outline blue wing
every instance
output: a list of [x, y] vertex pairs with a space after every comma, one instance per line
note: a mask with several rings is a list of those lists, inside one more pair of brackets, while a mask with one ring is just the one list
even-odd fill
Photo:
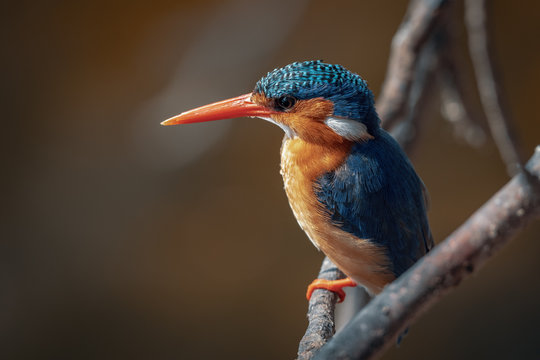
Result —
[[318, 199], [327, 210], [332, 222], [343, 230], [353, 234], [359, 238], [367, 239], [385, 248], [392, 265], [392, 271], [397, 277], [411, 266], [434, 245], [430, 231], [426, 213], [427, 202], [425, 194], [425, 187], [401, 148], [393, 138], [380, 128], [375, 134], [375, 139], [362, 143], [354, 143], [351, 153], [342, 165], [335, 170], [327, 173], [318, 178], [316, 192]]

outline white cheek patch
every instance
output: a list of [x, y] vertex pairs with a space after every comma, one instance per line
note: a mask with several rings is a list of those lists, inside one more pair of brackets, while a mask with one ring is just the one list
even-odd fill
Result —
[[337, 134], [348, 140], [353, 141], [367, 141], [374, 138], [368, 133], [366, 125], [357, 120], [350, 119], [337, 117], [329, 117], [325, 120], [325, 124], [330, 128]]
[[269, 117], [258, 117], [261, 119], [265, 120], [274, 124], [280, 127], [285, 133], [288, 138], [295, 138], [297, 135], [291, 128], [281, 123], [276, 122], [276, 121]]

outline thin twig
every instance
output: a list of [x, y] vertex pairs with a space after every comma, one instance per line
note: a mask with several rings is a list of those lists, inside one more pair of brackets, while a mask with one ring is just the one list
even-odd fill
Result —
[[452, 124], [454, 131], [454, 136], [458, 139], [460, 139], [469, 145], [477, 148], [485, 144], [486, 139], [486, 135], [482, 127], [473, 120], [479, 118], [470, 115], [468, 100], [459, 89], [459, 85], [456, 81], [456, 76], [452, 69], [448, 68], [443, 65], [440, 70], [439, 78], [441, 101], [441, 115]]
[[468, 32], [469, 51], [472, 59], [481, 100], [493, 137], [498, 147], [501, 156], [506, 165], [508, 174], [511, 176], [515, 174], [523, 164], [518, 148], [515, 136], [508, 117], [508, 113], [503, 104], [501, 93], [498, 84], [494, 62], [491, 56], [489, 45], [489, 36], [486, 24], [486, 0], [465, 0], [465, 15]]
[[[306, 360], [311, 359], [315, 352], [319, 350], [335, 333], [335, 328], [334, 313], [336, 302], [338, 297], [336, 293], [317, 288], [313, 293], [309, 302], [308, 319], [308, 327], [305, 334], [300, 342], [298, 352], [298, 360]], [[318, 277], [319, 279], [334, 280], [345, 278], [345, 275], [333, 264], [331, 260], [326, 257], [324, 258]]]
[[388, 286], [375, 298], [339, 333], [317, 352], [314, 359], [372, 359], [378, 355], [393, 342], [402, 330], [463, 280], [474, 272], [531, 220], [540, 216], [540, 146], [538, 146], [525, 171], [516, 176], [442, 243], [394, 282]]
[[381, 94], [377, 103], [377, 108], [384, 127], [388, 129], [398, 122], [406, 109], [410, 91], [413, 80], [419, 53], [434, 27], [438, 24], [441, 16], [448, 2], [447, 0], [414, 0], [410, 4], [405, 18], [393, 39], [390, 58], [386, 75]]
[[407, 153], [410, 153], [413, 146], [419, 138], [419, 134], [422, 128], [422, 124], [425, 119], [425, 110], [430, 103], [434, 93], [434, 75], [438, 64], [436, 54], [437, 47], [436, 42], [436, 37], [432, 36], [419, 53], [415, 71], [414, 80], [412, 83], [406, 105], [406, 111], [398, 122], [390, 129], [390, 133]]
[[458, 46], [455, 34], [458, 32], [455, 21], [446, 21], [444, 28], [440, 32], [440, 44], [438, 53], [439, 71], [439, 76], [438, 81], [440, 89], [441, 103], [441, 115], [454, 127], [454, 137], [464, 140], [468, 144], [474, 147], [481, 147], [485, 142], [486, 138], [486, 134], [481, 124], [485, 119], [482, 113], [472, 101], [472, 94], [468, 90], [470, 83], [475, 79], [467, 73], [468, 67], [464, 59], [460, 56], [461, 52]]

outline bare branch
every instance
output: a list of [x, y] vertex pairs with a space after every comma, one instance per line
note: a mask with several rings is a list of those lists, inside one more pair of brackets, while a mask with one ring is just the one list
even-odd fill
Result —
[[469, 68], [461, 55], [460, 49], [458, 48], [454, 34], [458, 32], [456, 28], [456, 22], [448, 21], [440, 34], [440, 43], [438, 55], [439, 67], [439, 75], [438, 82], [440, 87], [441, 103], [441, 113], [445, 119], [449, 121], [454, 127], [454, 137], [464, 140], [468, 144], [474, 147], [478, 147], [484, 144], [486, 139], [486, 134], [483, 128], [480, 124], [480, 120], [484, 120], [483, 114], [478, 110], [476, 105], [471, 101], [472, 95], [468, 90], [468, 83], [474, 81], [472, 77], [464, 70]]
[[530, 221], [540, 214], [540, 146], [538, 146], [525, 171], [516, 176], [442, 243], [394, 282], [385, 288], [383, 292], [374, 299], [339, 333], [333, 338], [315, 355], [314, 359], [372, 359], [378, 355], [393, 342], [401, 331], [464, 279], [468, 277]]
[[442, 67], [441, 69], [439, 82], [441, 87], [441, 114], [454, 126], [454, 136], [458, 139], [465, 141], [469, 145], [475, 147], [479, 147], [485, 144], [486, 139], [486, 135], [482, 127], [472, 120], [479, 118], [470, 115], [471, 113], [467, 98], [460, 89], [460, 85], [456, 80], [456, 75], [451, 68], [446, 68]]
[[398, 122], [405, 111], [418, 59], [418, 55], [433, 29], [438, 23], [444, 9], [448, 8], [446, 0], [414, 0], [410, 4], [404, 21], [401, 25], [393, 39], [391, 52], [387, 72], [382, 91], [377, 104], [378, 112], [386, 129]]
[[[338, 297], [336, 293], [322, 289], [316, 289], [313, 293], [309, 302], [308, 319], [308, 327], [305, 334], [300, 342], [298, 352], [298, 360], [304, 360], [311, 359], [315, 352], [319, 350], [335, 333], [335, 326], [334, 315], [335, 305]], [[333, 264], [331, 260], [326, 257], [324, 258], [318, 277], [319, 279], [334, 280], [345, 278], [345, 275]]]
[[489, 45], [489, 37], [486, 25], [486, 0], [466, 0], [465, 5], [466, 24], [468, 31], [469, 49], [473, 63], [482, 104], [494, 139], [499, 149], [500, 154], [503, 160], [506, 164], [507, 170], [510, 176], [514, 175], [523, 164], [508, 116], [508, 113], [503, 105], [500, 90], [498, 84], [494, 62], [491, 56]]
[[434, 74], [438, 65], [436, 53], [437, 52], [436, 37], [432, 35], [430, 39], [423, 47], [418, 56], [417, 65], [415, 69], [414, 80], [411, 85], [410, 89], [409, 96], [406, 102], [405, 112], [397, 123], [389, 130], [392, 135], [405, 151], [409, 153], [412, 147], [419, 137], [418, 135], [422, 128], [422, 124], [425, 119], [425, 108], [429, 105], [434, 94]]

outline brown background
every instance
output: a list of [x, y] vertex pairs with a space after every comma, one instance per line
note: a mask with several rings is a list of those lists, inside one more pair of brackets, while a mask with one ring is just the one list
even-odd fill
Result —
[[[255, 118], [171, 128], [159, 127], [160, 120], [191, 107], [250, 91], [257, 79], [271, 69], [296, 60], [319, 59], [342, 64], [366, 78], [377, 95], [383, 81], [391, 38], [406, 11], [406, 1], [269, 2], [167, 1], [56, 1], [2, 6], [2, 111], [3, 201], [0, 276], [0, 351], [4, 359], [282, 359], [293, 358], [306, 324], [304, 288], [316, 274], [322, 258], [302, 233], [289, 210], [278, 171], [281, 130]], [[474, 276], [422, 317], [399, 349], [392, 348], [383, 358], [482, 359], [533, 359], [540, 355], [539, 223], [530, 226]], [[431, 224], [437, 242], [443, 239], [508, 180], [492, 140], [476, 150], [454, 138], [452, 127], [439, 117], [437, 103], [411, 158], [431, 192]], [[540, 2], [494, 1], [492, 28], [507, 99], [527, 158], [540, 141], [538, 114]]]

